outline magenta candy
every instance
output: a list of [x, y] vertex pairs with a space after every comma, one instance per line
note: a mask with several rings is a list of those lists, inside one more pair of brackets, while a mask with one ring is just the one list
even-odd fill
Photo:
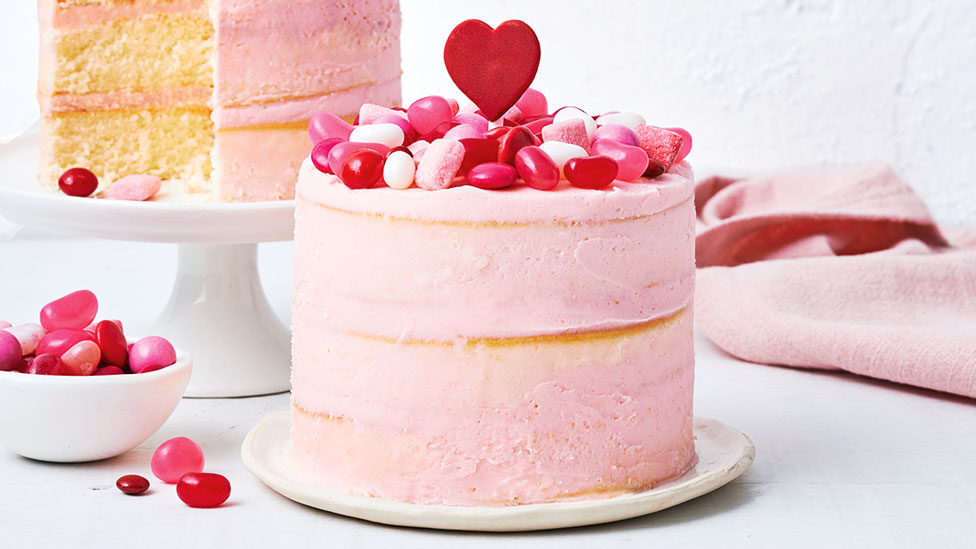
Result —
[[686, 129], [674, 127], [676, 128], [665, 128], [683, 137], [683, 140], [676, 156], [673, 162], [676, 163], [680, 162], [685, 159], [692, 149], [692, 136]]
[[571, 185], [582, 188], [591, 189], [601, 189], [607, 187], [616, 179], [618, 171], [617, 162], [608, 156], [598, 155], [599, 156], [580, 157], [569, 159], [564, 167], [564, 172]]
[[132, 345], [129, 351], [129, 367], [133, 373], [146, 373], [170, 366], [177, 361], [175, 350], [167, 339], [156, 336], [149, 336], [139, 340]]
[[331, 138], [318, 142], [313, 148], [310, 155], [311, 162], [320, 172], [330, 174], [333, 172], [329, 163], [329, 154], [334, 146], [345, 141], [338, 138]]
[[618, 142], [625, 145], [637, 147], [639, 142], [635, 132], [626, 126], [618, 124], [606, 124], [598, 127], [594, 133], [593, 140], [606, 139]]
[[521, 98], [517, 101], [515, 106], [519, 108], [525, 118], [529, 118], [537, 116], [541, 116], [547, 114], [548, 110], [547, 100], [544, 94], [534, 89], [530, 88], [523, 93]]
[[20, 341], [12, 334], [8, 332], [0, 330], [0, 371], [9, 371], [17, 369], [21, 362], [23, 356]]
[[162, 481], [171, 484], [178, 482], [182, 476], [188, 473], [198, 473], [203, 471], [205, 463], [203, 451], [197, 443], [186, 437], [177, 437], [166, 441], [159, 446], [154, 453], [151, 460], [151, 469], [154, 475]]
[[105, 366], [96, 369], [91, 375], [93, 376], [112, 375], [121, 375], [125, 373], [123, 369], [117, 366]]
[[473, 113], [459, 113], [454, 117], [454, 121], [462, 125], [474, 126], [483, 133], [488, 131], [489, 127], [489, 121], [480, 115]]
[[65, 369], [64, 365], [59, 356], [48, 353], [37, 355], [31, 363], [27, 366], [26, 373], [37, 375], [68, 375]]
[[221, 475], [213, 473], [188, 473], [179, 479], [176, 490], [178, 498], [191, 508], [214, 508], [220, 506], [229, 498], [231, 491], [231, 486], [228, 479]]
[[649, 160], [646, 152], [639, 147], [626, 145], [619, 142], [607, 139], [599, 139], [591, 145], [591, 154], [608, 156], [617, 162], [618, 168], [617, 179], [630, 182], [638, 180], [646, 170]]
[[362, 149], [371, 149], [379, 153], [385, 158], [389, 151], [389, 147], [376, 143], [343, 142], [333, 146], [329, 153], [328, 158], [329, 165], [333, 173], [338, 175], [346, 159], [353, 153]]
[[327, 139], [336, 138], [344, 141], [348, 139], [353, 127], [338, 116], [329, 112], [319, 112], [310, 119], [308, 127], [308, 135], [313, 145], [317, 144]]
[[45, 335], [38, 344], [35, 351], [37, 355], [49, 353], [60, 356], [74, 345], [81, 341], [95, 341], [94, 335], [86, 330], [64, 329], [49, 332]]
[[45, 330], [50, 331], [62, 329], [83, 329], [91, 324], [97, 314], [98, 304], [96, 296], [88, 290], [79, 290], [49, 303], [43, 307], [40, 313], [40, 323]]
[[419, 134], [423, 135], [429, 133], [440, 125], [446, 122], [450, 122], [454, 116], [454, 112], [450, 104], [445, 98], [438, 96], [429, 96], [417, 100], [408, 107], [407, 113], [409, 121]]
[[417, 137], [417, 132], [406, 118], [397, 114], [386, 114], [377, 118], [373, 123], [377, 124], [384, 123], [391, 123], [396, 125], [404, 132], [404, 145], [407, 145], [413, 142]]
[[456, 140], [476, 138], [484, 138], [485, 136], [484, 132], [473, 126], [469, 125], [458, 125], [447, 131], [443, 137], [443, 139], [449, 139]]
[[498, 161], [504, 163], [514, 165], [515, 155], [523, 147], [536, 145], [535, 137], [529, 130], [524, 127], [519, 126], [513, 128], [499, 139]]
[[518, 178], [518, 174], [515, 168], [511, 165], [497, 162], [490, 162], [477, 165], [468, 171], [466, 177], [469, 184], [482, 189], [500, 189], [513, 185]]
[[382, 176], [385, 159], [385, 155], [371, 149], [364, 148], [353, 153], [347, 157], [338, 173], [339, 178], [349, 189], [364, 189], [372, 187]]
[[527, 185], [533, 188], [541, 190], [550, 190], [556, 187], [560, 179], [560, 170], [556, 163], [547, 153], [537, 146], [527, 146], [519, 150], [515, 157], [515, 166], [520, 176]]

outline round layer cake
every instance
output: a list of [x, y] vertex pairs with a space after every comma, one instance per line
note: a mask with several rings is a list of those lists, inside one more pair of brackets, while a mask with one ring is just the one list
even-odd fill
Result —
[[296, 200], [294, 333], [292, 382], [293, 434], [292, 460], [316, 483], [330, 490], [419, 504], [494, 506], [608, 497], [647, 489], [684, 474], [696, 461], [692, 431], [694, 240], [693, 173], [684, 161], [654, 180], [618, 181], [601, 190], [575, 188], [562, 181], [554, 191], [542, 191], [525, 186], [489, 191], [465, 185], [439, 190], [377, 188], [352, 190], [306, 161], [300, 171]]

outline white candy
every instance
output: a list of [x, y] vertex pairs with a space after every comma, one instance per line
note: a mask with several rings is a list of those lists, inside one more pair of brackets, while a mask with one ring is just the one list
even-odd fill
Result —
[[583, 120], [585, 124], [588, 138], [592, 141], [594, 133], [597, 127], [597, 124], [591, 116], [581, 110], [574, 107], [567, 107], [559, 110], [555, 115], [553, 121], [558, 122], [578, 118]]
[[588, 156], [586, 150], [579, 146], [573, 144], [555, 141], [547, 141], [538, 146], [551, 157], [559, 168], [561, 178], [565, 178], [563, 170], [564, 165], [572, 158], [584, 157]]
[[354, 128], [349, 136], [349, 141], [359, 143], [379, 143], [391, 148], [402, 145], [404, 141], [404, 132], [397, 124], [388, 123], [373, 124], [361, 125]]
[[28, 355], [34, 353], [41, 339], [45, 336], [46, 332], [41, 325], [34, 323], [25, 324], [13, 326], [3, 330], [12, 334], [20, 343], [23, 355]]
[[617, 124], [625, 126], [635, 131], [638, 125], [646, 125], [646, 121], [644, 117], [638, 113], [628, 112], [620, 112], [616, 113], [606, 114], [597, 118], [596, 125]]
[[413, 184], [416, 167], [414, 160], [409, 154], [401, 150], [397, 150], [389, 154], [385, 162], [383, 172], [383, 179], [389, 187], [400, 190], [409, 188]]

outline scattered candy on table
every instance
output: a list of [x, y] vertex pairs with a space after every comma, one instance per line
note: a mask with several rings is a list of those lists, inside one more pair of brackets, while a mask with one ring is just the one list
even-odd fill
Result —
[[148, 490], [150, 486], [149, 480], [139, 475], [132, 474], [128, 475], [125, 475], [116, 480], [116, 485], [119, 490], [128, 495], [138, 495], [142, 494]]
[[[203, 472], [205, 460], [203, 451], [197, 443], [186, 437], [178, 437], [168, 440], [159, 445], [153, 454], [150, 465], [154, 475], [165, 483], [176, 485], [177, 497], [188, 506], [194, 508], [213, 508], [218, 507], [228, 500], [231, 490], [230, 482], [225, 476], [215, 473]], [[145, 493], [150, 487], [150, 481], [141, 475], [128, 474], [117, 478], [116, 487], [126, 495], [137, 495]]]
[[197, 443], [186, 437], [177, 437], [166, 441], [159, 446], [154, 453], [151, 460], [151, 468], [154, 475], [162, 481], [169, 484], [177, 483], [184, 474], [191, 473], [198, 473], [203, 471], [205, 463], [203, 451]]
[[125, 337], [121, 323], [116, 320], [104, 320], [94, 323], [98, 310], [97, 296], [87, 290], [78, 290], [47, 304], [40, 310], [39, 323], [27, 323], [15, 325], [5, 322], [0, 327], [0, 370], [38, 375], [55, 375], [76, 376], [133, 374], [146, 373], [173, 365], [177, 359], [175, 350], [170, 342], [161, 337], [151, 336], [138, 340], [130, 346]]

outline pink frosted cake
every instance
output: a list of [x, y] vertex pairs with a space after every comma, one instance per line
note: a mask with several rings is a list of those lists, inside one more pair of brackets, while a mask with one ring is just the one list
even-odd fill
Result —
[[305, 132], [310, 115], [326, 109], [352, 120], [363, 102], [398, 104], [400, 97], [399, 7], [397, 0], [38, 0], [41, 33], [39, 93], [42, 116], [41, 184], [53, 187], [63, 171], [72, 167], [86, 167], [100, 179], [100, 192], [125, 175], [144, 174], [170, 180], [187, 192], [206, 194], [219, 200], [246, 201], [292, 198], [300, 162], [312, 149]]
[[[311, 481], [329, 490], [416, 504], [499, 506], [610, 497], [653, 487], [683, 475], [696, 461], [692, 429], [694, 244], [693, 173], [683, 159], [692, 145], [686, 131], [652, 127], [635, 113], [610, 113], [595, 118], [576, 108], [563, 108], [550, 115], [544, 95], [527, 87], [536, 69], [529, 58], [527, 74], [509, 95], [458, 108], [458, 102], [435, 96], [420, 99], [404, 111], [364, 104], [355, 128], [328, 112], [314, 116], [308, 130], [315, 147], [299, 173], [296, 202], [291, 458]], [[506, 22], [496, 32], [517, 34], [521, 50], [536, 37], [522, 22]], [[460, 24], [476, 38], [494, 31], [478, 21]], [[505, 88], [503, 78], [483, 89]]]

